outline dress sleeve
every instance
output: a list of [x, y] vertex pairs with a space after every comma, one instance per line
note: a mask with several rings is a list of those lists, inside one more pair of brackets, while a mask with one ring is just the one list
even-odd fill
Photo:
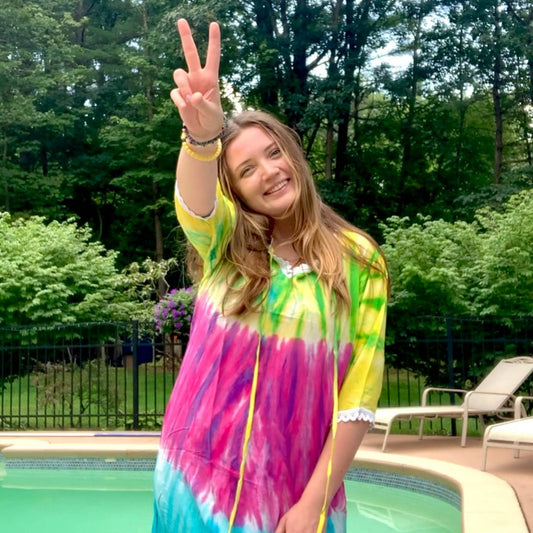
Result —
[[359, 292], [359, 302], [355, 315], [351, 320], [350, 335], [352, 339], [353, 352], [343, 380], [339, 396], [339, 406], [338, 421], [344, 421], [363, 420], [374, 423], [374, 415], [381, 392], [383, 375], [386, 316], [386, 311], [388, 295], [388, 279], [385, 261], [380, 252], [375, 249], [372, 255], [372, 262], [378, 269], [367, 267], [361, 269], [358, 278]]
[[218, 182], [217, 187], [215, 204], [212, 212], [206, 217], [199, 216], [189, 209], [181, 196], [176, 181], [175, 194], [175, 207], [178, 220], [187, 238], [198, 252], [204, 263], [204, 274], [207, 268], [213, 270], [223, 256], [232, 234], [235, 222], [235, 210], [233, 204], [223, 195]]

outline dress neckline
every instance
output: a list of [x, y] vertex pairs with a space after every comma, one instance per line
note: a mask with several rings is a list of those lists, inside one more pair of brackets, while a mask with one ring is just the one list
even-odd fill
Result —
[[285, 260], [282, 258], [272, 254], [272, 258], [279, 264], [281, 271], [287, 278], [291, 278], [297, 276], [307, 274], [312, 272], [312, 268], [308, 264], [304, 263], [300, 263], [293, 267], [290, 262]]

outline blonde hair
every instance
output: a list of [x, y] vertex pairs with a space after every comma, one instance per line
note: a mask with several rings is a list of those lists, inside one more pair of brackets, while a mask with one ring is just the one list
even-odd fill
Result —
[[223, 147], [218, 165], [219, 179], [223, 193], [235, 204], [236, 220], [233, 234], [225, 252], [228, 265], [234, 267], [233, 273], [229, 278], [224, 311], [237, 316], [255, 310], [260, 302], [260, 296], [269, 285], [271, 276], [269, 248], [271, 244], [273, 222], [269, 217], [254, 212], [240, 199], [232, 185], [232, 176], [227, 164], [226, 154], [229, 145], [245, 128], [260, 127], [272, 138], [290, 165], [296, 191], [296, 200], [286, 213], [294, 219], [294, 230], [291, 242], [300, 259], [310, 266], [331, 293], [335, 292], [339, 306], [346, 308], [352, 303], [343, 270], [343, 259], [347, 253], [362, 264], [369, 265], [367, 261], [346, 236], [346, 230], [367, 235], [343, 219], [322, 201], [316, 189], [312, 174], [303, 152], [300, 140], [296, 133], [271, 115], [260, 111], [246, 111], [228, 120], [222, 140]]

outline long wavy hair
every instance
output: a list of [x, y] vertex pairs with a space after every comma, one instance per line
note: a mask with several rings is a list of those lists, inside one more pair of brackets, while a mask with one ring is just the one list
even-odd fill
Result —
[[271, 274], [269, 248], [272, 240], [273, 220], [250, 209], [240, 198], [233, 187], [233, 178], [227, 163], [227, 150], [233, 140], [247, 127], [260, 127], [271, 137], [289, 163], [296, 192], [296, 199], [286, 214], [294, 219], [294, 231], [290, 241], [301, 261], [309, 265], [330, 291], [335, 293], [338, 304], [343, 308], [350, 307], [351, 300], [343, 269], [343, 260], [348, 253], [363, 265], [372, 266], [345, 236], [347, 230], [365, 235], [372, 242], [372, 238], [362, 231], [344, 220], [322, 201], [316, 189], [312, 174], [304, 155], [300, 140], [296, 133], [270, 114], [260, 111], [245, 111], [230, 119], [225, 128], [222, 140], [223, 147], [218, 164], [218, 174], [222, 192], [235, 204], [236, 220], [233, 234], [224, 253], [228, 264], [234, 267], [228, 279], [228, 289], [224, 303], [224, 312], [233, 315], [242, 315], [258, 308], [265, 290], [269, 286]]

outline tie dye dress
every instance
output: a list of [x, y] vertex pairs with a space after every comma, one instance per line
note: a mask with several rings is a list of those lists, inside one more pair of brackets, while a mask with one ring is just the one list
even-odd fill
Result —
[[[154, 480], [154, 516], [152, 533], [227, 533], [231, 519], [233, 533], [273, 533], [281, 517], [298, 500], [312, 473], [333, 422], [364, 420], [372, 423], [381, 388], [382, 376], [387, 283], [384, 275], [347, 258], [345, 265], [346, 276], [352, 299], [352, 312], [335, 316], [332, 302], [315, 273], [304, 264], [294, 268], [279, 259], [271, 258], [271, 283], [262, 309], [243, 318], [224, 316], [221, 311], [227, 280], [227, 271], [221, 271], [225, 247], [232, 233], [235, 216], [233, 205], [218, 190], [216, 206], [211, 216], [202, 219], [189, 212], [176, 191], [176, 208], [180, 224], [204, 261], [204, 275], [199, 286], [189, 343], [165, 414]], [[346, 510], [344, 490], [341, 486], [327, 511], [327, 533], [345, 532]], [[371, 263], [383, 261], [375, 248], [365, 237], [355, 233], [349, 235]]]

